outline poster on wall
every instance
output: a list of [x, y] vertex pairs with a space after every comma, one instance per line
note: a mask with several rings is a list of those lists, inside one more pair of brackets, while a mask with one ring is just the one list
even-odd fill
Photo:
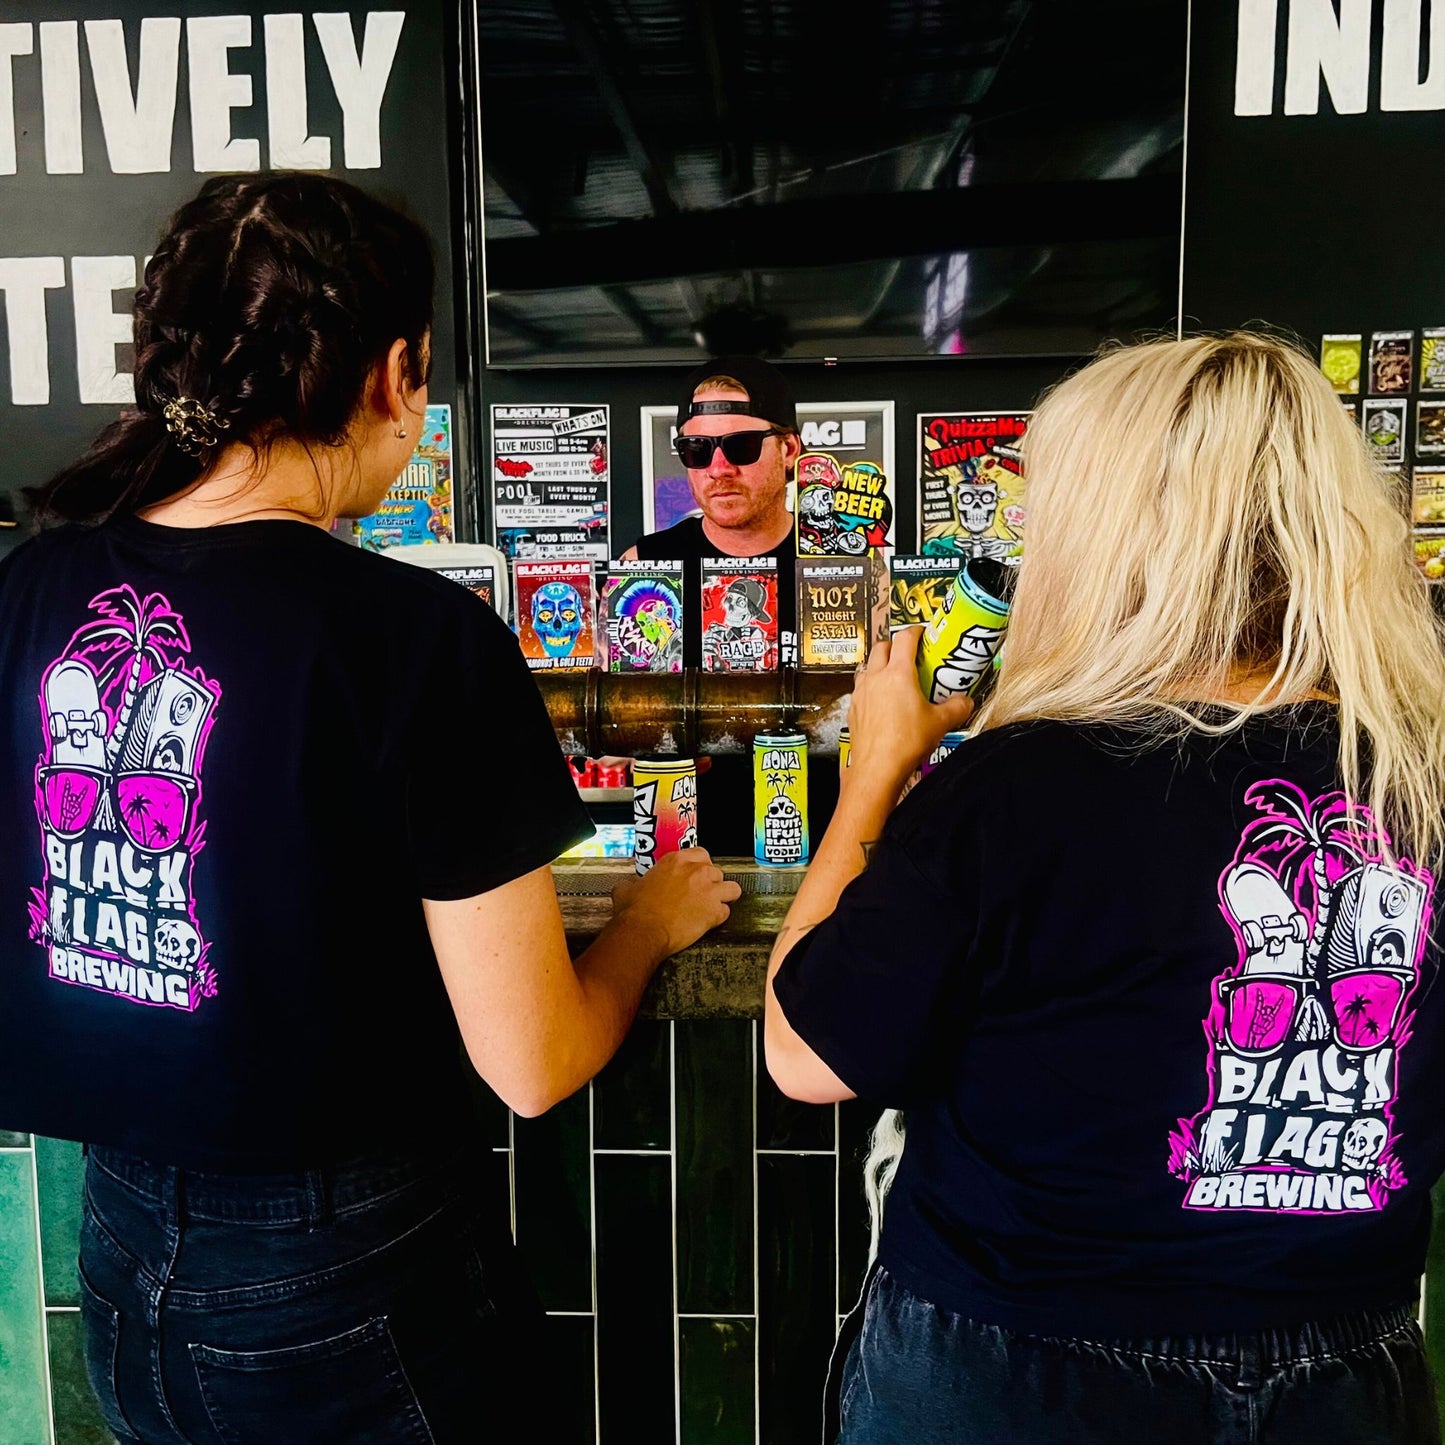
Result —
[[801, 555], [860, 556], [871, 549], [895, 546], [894, 402], [801, 403], [798, 408], [802, 450], [796, 469], [795, 501], [797, 554]]
[[507, 558], [584, 557], [604, 562], [610, 557], [610, 410], [607, 404], [492, 405], [491, 461], [492, 512], [495, 544]]
[[1374, 459], [1388, 468], [1397, 467], [1405, 461], [1405, 441], [1407, 433], [1409, 402], [1405, 400], [1368, 398], [1362, 404], [1364, 434]]
[[587, 669], [597, 662], [597, 644], [593, 564], [585, 559], [553, 561], [520, 561], [515, 564], [516, 631], [527, 666], [532, 670]]
[[375, 513], [352, 522], [353, 536], [363, 548], [377, 551], [396, 546], [454, 542], [454, 512], [451, 407], [447, 404], [429, 404], [425, 411], [424, 423], [411, 459], [384, 496]]
[[920, 552], [1016, 563], [1022, 552], [1026, 508], [1019, 447], [1027, 427], [1029, 412], [1001, 413], [918, 413], [917, 432]]
[[[895, 546], [894, 402], [799, 403], [797, 407], [803, 453], [815, 457], [812, 469], [849, 482], [842, 494], [855, 511], [837, 514], [840, 525], [884, 537], [880, 542], [864, 541], [858, 553], [872, 546]], [[686, 472], [674, 451], [676, 406], [642, 406], [641, 423], [644, 532], [660, 531], [692, 515], [701, 515], [688, 483]], [[790, 487], [789, 507], [792, 511], [794, 488]], [[812, 547], [811, 551], [827, 552], [828, 548]]]

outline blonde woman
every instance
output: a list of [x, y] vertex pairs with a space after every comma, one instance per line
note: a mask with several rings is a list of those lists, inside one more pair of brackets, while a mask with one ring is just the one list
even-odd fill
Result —
[[1311, 360], [1277, 339], [1242, 334], [1139, 345], [1107, 354], [1057, 388], [1038, 410], [1026, 444], [1031, 535], [1017, 584], [1006, 666], [966, 745], [892, 810], [905, 777], [966, 706], [930, 707], [912, 682], [916, 631], [877, 649], [852, 701], [853, 766], [836, 815], [773, 952], [766, 1022], [767, 1065], [786, 1094], [820, 1103], [858, 1095], [907, 1112], [907, 1131], [872, 1272], [838, 1348], [830, 1437], [840, 1441], [1087, 1445], [1091, 1442], [1436, 1442], [1436, 1401], [1414, 1312], [1430, 1221], [1429, 1189], [1445, 1165], [1445, 1032], [1436, 917], [1445, 788], [1445, 662], [1422, 582], [1410, 566], [1399, 486], [1372, 469], [1357, 431]]

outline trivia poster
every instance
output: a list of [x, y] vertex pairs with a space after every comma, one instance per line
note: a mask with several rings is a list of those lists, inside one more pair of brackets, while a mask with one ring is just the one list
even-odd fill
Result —
[[992, 559], [1014, 565], [1021, 555], [1026, 512], [1019, 446], [1027, 428], [1029, 413], [954, 413], [920, 413], [917, 417], [920, 553]]
[[508, 559], [568, 557], [608, 561], [610, 541], [610, 407], [606, 404], [587, 404], [491, 405], [491, 479], [492, 521], [495, 544]]
[[352, 534], [361, 547], [375, 551], [401, 545], [454, 542], [454, 495], [452, 475], [451, 407], [447, 404], [430, 404], [426, 407], [422, 429], [410, 461], [384, 496], [375, 513], [352, 522]]

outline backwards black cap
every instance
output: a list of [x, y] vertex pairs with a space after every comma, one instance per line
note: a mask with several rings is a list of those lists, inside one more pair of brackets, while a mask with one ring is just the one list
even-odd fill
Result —
[[[704, 362], [689, 373], [679, 394], [676, 423], [679, 432], [690, 417], [716, 415], [750, 415], [792, 430], [797, 430], [796, 404], [782, 373], [768, 362], [756, 357], [738, 355], [718, 357]], [[700, 402], [693, 401], [693, 395], [701, 382], [718, 375], [735, 378], [745, 390], [748, 396]]]

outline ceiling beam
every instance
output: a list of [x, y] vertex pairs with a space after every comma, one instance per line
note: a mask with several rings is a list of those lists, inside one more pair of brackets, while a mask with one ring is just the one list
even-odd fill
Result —
[[879, 196], [840, 196], [620, 222], [571, 232], [487, 243], [488, 285], [493, 293], [626, 284], [759, 269], [803, 268], [948, 253], [988, 247], [1043, 245], [1177, 236], [1181, 180], [1174, 176], [1032, 184], [1004, 183]]
[[608, 115], [619, 134], [632, 164], [643, 184], [656, 216], [676, 215], [679, 210], [667, 179], [667, 166], [644, 135], [635, 115], [609, 45], [580, 0], [552, 0], [553, 8], [577, 51], [590, 71]]
[[598, 289], [607, 302], [622, 316], [634, 325], [644, 340], [654, 346], [661, 344], [667, 339], [668, 332], [654, 320], [624, 285], [603, 285]]
[[564, 341], [562, 335], [521, 315], [501, 300], [489, 294], [486, 302], [487, 318], [489, 330], [495, 329], [509, 332], [523, 339], [538, 349], [549, 349]]

